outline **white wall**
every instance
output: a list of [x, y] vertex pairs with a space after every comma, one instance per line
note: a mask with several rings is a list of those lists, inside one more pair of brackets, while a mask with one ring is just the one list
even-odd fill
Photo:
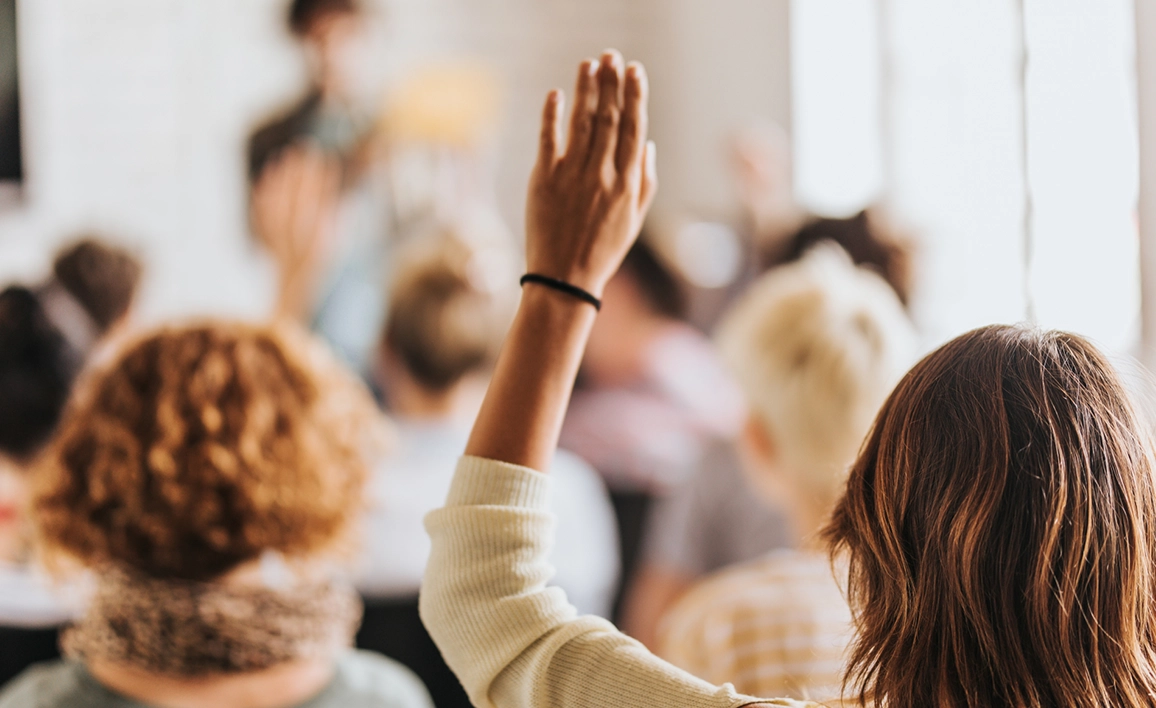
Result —
[[[243, 142], [250, 128], [263, 114], [292, 97], [303, 69], [281, 27], [282, 0], [21, 0], [19, 7], [29, 178], [23, 203], [0, 210], [0, 280], [35, 277], [45, 270], [53, 246], [76, 229], [96, 226], [137, 246], [150, 269], [143, 304], [145, 318], [203, 312], [260, 315], [269, 304], [270, 272], [248, 243], [244, 217]], [[396, 0], [375, 14], [381, 40], [370, 60], [383, 80], [417, 62], [446, 55], [483, 57], [501, 72], [508, 84], [508, 125], [502, 143], [498, 189], [503, 213], [520, 230], [524, 181], [532, 159], [541, 97], [552, 86], [569, 87], [576, 61], [612, 45], [646, 61], [652, 73], [654, 137], [660, 142], [661, 209], [723, 212], [731, 207], [721, 143], [729, 128], [755, 115], [790, 122], [787, 0], [635, 0]]]

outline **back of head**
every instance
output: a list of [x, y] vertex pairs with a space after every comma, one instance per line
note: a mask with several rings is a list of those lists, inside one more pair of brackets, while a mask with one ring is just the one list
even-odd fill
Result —
[[63, 250], [56, 257], [53, 268], [55, 278], [81, 306], [93, 321], [99, 333], [104, 333], [128, 312], [140, 281], [142, 268], [138, 260], [126, 250], [109, 245], [95, 238], [86, 237]]
[[1156, 692], [1156, 582], [1156, 548], [1156, 497], [1149, 441], [1112, 366], [1090, 343], [1075, 335], [995, 325], [965, 334], [928, 356], [902, 380], [881, 411], [826, 534], [836, 552], [846, 551], [850, 561], [850, 595], [859, 637], [851, 658], [847, 684], [864, 700], [895, 708], [980, 706], [1151, 706]]
[[49, 438], [55, 429], [68, 397], [81, 362], [81, 355], [70, 347], [64, 337], [52, 324], [34, 293], [23, 287], [10, 287], [0, 292], [0, 453], [20, 460], [33, 456]]
[[888, 227], [880, 216], [865, 210], [849, 218], [814, 218], [789, 238], [784, 248], [776, 250], [766, 261], [766, 267], [774, 267], [797, 260], [818, 244], [828, 242], [836, 244], [847, 252], [855, 264], [878, 273], [892, 288], [905, 306], [909, 303], [912, 287], [912, 256], [909, 245]]
[[846, 470], [854, 458], [882, 401], [915, 358], [916, 337], [910, 322], [892, 290], [876, 274], [854, 267], [845, 254], [835, 247], [817, 249], [800, 262], [773, 271], [751, 287], [723, 319], [717, 337], [723, 356], [747, 395], [753, 409], [767, 427], [779, 458], [798, 480], [833, 498]]
[[620, 274], [630, 278], [635, 284], [651, 311], [668, 318], [681, 320], [686, 318], [688, 306], [686, 293], [675, 274], [662, 260], [654, 248], [648, 245], [645, 233], [635, 243], [625, 257], [620, 270]]
[[113, 565], [160, 578], [209, 580], [268, 550], [299, 556], [322, 550], [341, 537], [356, 510], [366, 470], [364, 457], [377, 410], [362, 386], [343, 371], [319, 344], [292, 330], [223, 323], [160, 329], [133, 343], [104, 371], [94, 373], [67, 414], [48, 453], [34, 500], [40, 536], [48, 551], [72, 557], [91, 567]]
[[478, 279], [470, 275], [473, 264], [470, 249], [448, 236], [436, 244], [407, 253], [392, 292], [384, 335], [384, 346], [402, 365], [410, 377], [423, 388], [433, 392], [444, 391], [471, 374], [485, 372], [495, 356], [503, 330], [503, 309], [494, 294], [487, 291]]
[[302, 37], [308, 34], [316, 22], [326, 15], [339, 14], [356, 14], [360, 12], [361, 4], [359, 0], [291, 0], [288, 10], [288, 25], [292, 33], [297, 36]]

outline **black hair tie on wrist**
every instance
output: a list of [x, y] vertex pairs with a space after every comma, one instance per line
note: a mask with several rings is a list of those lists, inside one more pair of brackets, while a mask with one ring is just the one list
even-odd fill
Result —
[[600, 312], [602, 301], [589, 292], [565, 281], [535, 273], [526, 273], [520, 280], [520, 285], [524, 286], [527, 283], [536, 283], [564, 293], [591, 305]]

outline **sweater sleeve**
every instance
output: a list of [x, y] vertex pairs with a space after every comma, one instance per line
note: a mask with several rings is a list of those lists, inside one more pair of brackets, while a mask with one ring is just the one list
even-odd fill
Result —
[[664, 662], [601, 618], [579, 617], [561, 590], [545, 586], [553, 571], [547, 560], [553, 529], [548, 507], [548, 477], [532, 470], [481, 458], [466, 457], [461, 460], [445, 506], [425, 518], [433, 546], [421, 595], [421, 616], [447, 662], [459, 678], [476, 707], [489, 708], [671, 707], [735, 708], [757, 702], [782, 706], [811, 705], [788, 700], [761, 700], [737, 694], [731, 685], [713, 686]]

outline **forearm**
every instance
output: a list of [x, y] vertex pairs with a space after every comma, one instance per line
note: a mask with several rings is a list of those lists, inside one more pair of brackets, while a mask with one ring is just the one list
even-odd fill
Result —
[[596, 313], [592, 306], [563, 293], [535, 284], [528, 284], [524, 289], [522, 300], [497, 363], [493, 377], [466, 449], [466, 454], [546, 471], [554, 452], [573, 385]]
[[638, 706], [684, 706], [688, 708], [737, 708], [757, 701], [737, 694], [730, 686], [715, 687], [683, 672], [649, 654], [641, 645], [616, 631], [610, 623], [594, 617], [578, 617], [559, 589], [546, 586], [553, 570], [548, 561], [552, 520], [547, 501], [549, 478], [532, 471], [477, 458], [462, 459], [445, 507], [430, 513], [425, 522], [433, 543], [421, 595], [421, 617], [442, 653], [476, 705], [485, 708], [634, 708]]

